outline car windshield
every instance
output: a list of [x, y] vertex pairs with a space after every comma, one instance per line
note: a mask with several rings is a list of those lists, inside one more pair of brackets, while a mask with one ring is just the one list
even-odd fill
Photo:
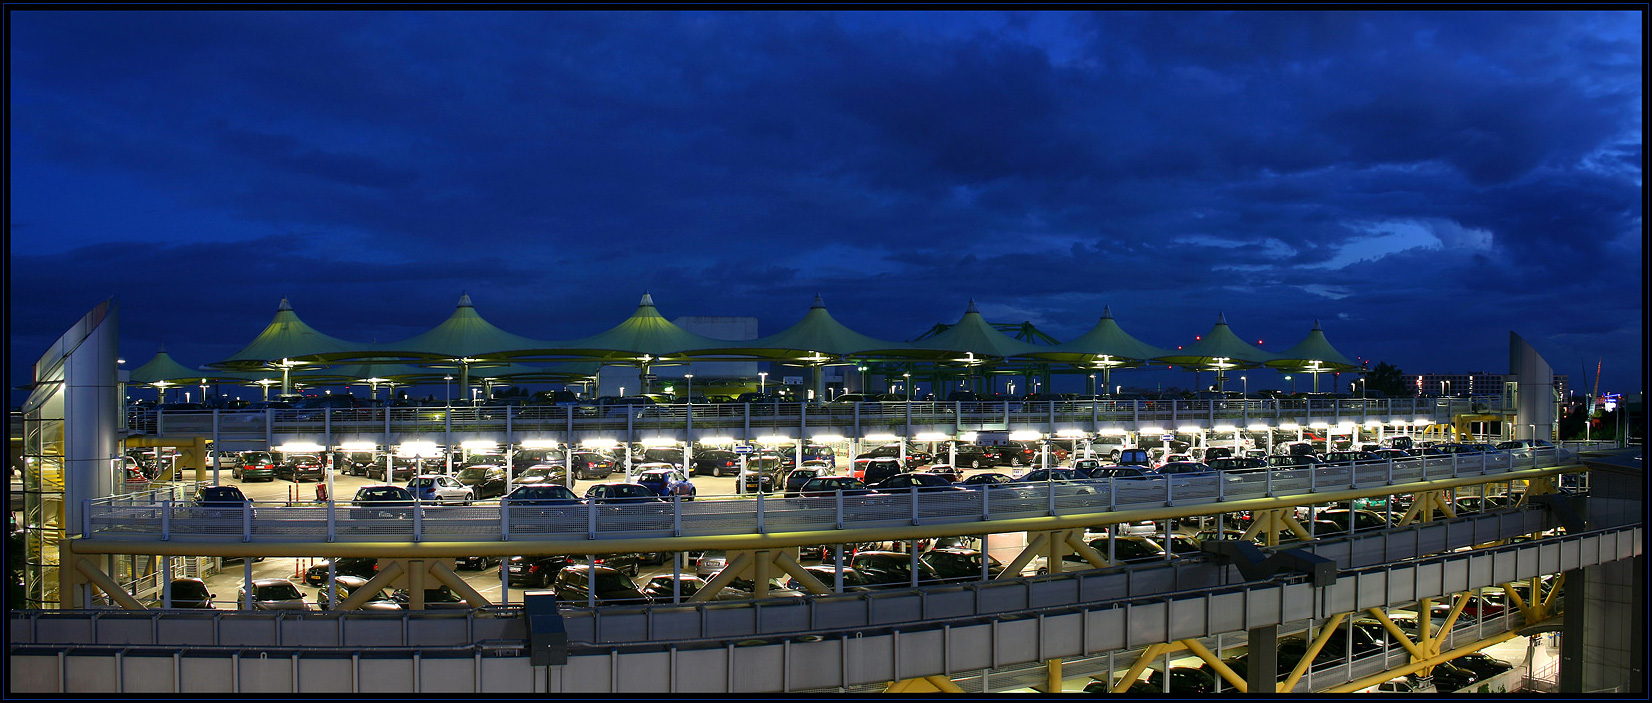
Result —
[[279, 583], [256, 586], [256, 599], [263, 601], [300, 600], [304, 597], [292, 583]]
[[201, 500], [222, 501], [244, 501], [245, 497], [240, 490], [233, 487], [216, 487], [202, 489], [201, 494]]

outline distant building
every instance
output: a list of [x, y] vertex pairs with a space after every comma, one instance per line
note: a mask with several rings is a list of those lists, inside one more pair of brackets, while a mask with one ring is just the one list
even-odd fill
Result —
[[[1438, 374], [1423, 374], [1414, 376], [1413, 384], [1415, 393], [1419, 395], [1460, 397], [1483, 396], [1501, 396], [1504, 392], [1505, 374], [1481, 372]], [[1569, 397], [1568, 375], [1554, 374], [1554, 385], [1558, 398], [1563, 399]]]

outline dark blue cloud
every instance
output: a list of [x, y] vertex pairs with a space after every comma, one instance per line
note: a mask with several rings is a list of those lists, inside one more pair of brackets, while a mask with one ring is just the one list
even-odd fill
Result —
[[11, 14], [12, 358], [30, 359], [83, 311], [111, 294], [122, 299], [129, 357], [163, 341], [189, 364], [231, 354], [261, 329], [284, 294], [323, 332], [363, 341], [412, 335], [444, 319], [460, 291], [470, 291], [487, 319], [527, 337], [574, 338], [606, 330], [652, 290], [666, 316], [752, 314], [769, 333], [795, 322], [820, 292], [839, 319], [869, 334], [904, 340], [958, 317], [971, 297], [992, 315], [1032, 320], [1062, 338], [1084, 332], [1108, 304], [1136, 336], [1165, 347], [1203, 333], [1223, 311], [1241, 334], [1284, 349], [1319, 318], [1342, 351], [1421, 371], [1498, 370], [1509, 328], [1535, 342], [1563, 370], [1573, 357], [1618, 354], [1609, 365], [1639, 372], [1642, 269], [1641, 16], [1621, 13], [1197, 12], [1004, 13], [442, 13], [34, 12]]

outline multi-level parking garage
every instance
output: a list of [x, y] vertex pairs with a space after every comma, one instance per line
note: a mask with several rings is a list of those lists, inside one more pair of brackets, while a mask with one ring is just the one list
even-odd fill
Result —
[[[639, 506], [414, 506], [404, 518], [361, 515], [343, 501], [284, 500], [226, 514], [197, 511], [179, 494], [120, 495], [113, 486], [62, 502], [59, 521], [69, 537], [50, 552], [61, 609], [15, 612], [10, 620], [12, 691], [710, 692], [842, 690], [1071, 690], [1091, 678], [1121, 692], [1151, 671], [1206, 665], [1223, 689], [1307, 691], [1355, 690], [1527, 632], [1563, 628], [1562, 679], [1570, 666], [1576, 691], [1610, 688], [1619, 659], [1636, 662], [1642, 635], [1624, 629], [1640, 606], [1641, 500], [1639, 462], [1538, 450], [1303, 468], [929, 494], [676, 501]], [[1456, 407], [1450, 401], [1220, 402], [758, 405], [712, 411], [693, 406], [614, 417], [437, 409], [164, 413], [130, 419], [154, 438], [245, 449], [299, 444], [385, 453], [412, 441], [454, 448], [481, 441], [502, 452], [525, 445], [562, 450], [587, 443], [734, 440], [833, 443], [848, 457], [868, 442], [1002, 431], [1148, 445], [1174, 432], [1198, 446], [1269, 442], [1296, 432], [1356, 441], [1463, 425], [1498, 407]], [[470, 600], [468, 610], [379, 614], [342, 611], [291, 613], [149, 610], [116, 575], [120, 564], [216, 557], [306, 557], [378, 556], [381, 570], [357, 593], [392, 587], [446, 586]], [[546, 605], [539, 594], [490, 601], [451, 569], [452, 557], [724, 549], [731, 564], [716, 579], [753, 581], [750, 600], [594, 607]], [[799, 547], [973, 536], [990, 546], [1006, 535], [1020, 536], [1001, 573], [977, 579], [852, 591], [801, 564]], [[84, 399], [104, 392], [113, 364], [71, 362], [101, 347], [95, 320], [64, 343], [61, 485], [95, 480], [98, 453], [75, 448], [112, 439], [120, 418]], [[1093, 547], [1088, 537], [1123, 524], [1201, 519], [1218, 531], [1242, 514], [1261, 547], [1244, 538], [1150, 562], [1130, 563]], [[1328, 533], [1311, 515], [1332, 503], [1383, 505], [1383, 526]], [[1375, 621], [1382, 647], [1319, 658], [1329, 643]], [[769, 577], [789, 577], [810, 595], [764, 599]], [[51, 432], [50, 406], [37, 406], [25, 432]], [[1293, 636], [1307, 646], [1295, 665], [1274, 666]], [[1514, 607], [1495, 612], [1480, 604], [1493, 591]], [[1236, 651], [1250, 659], [1248, 672], [1231, 666]], [[1463, 497], [1502, 497], [1466, 509]], [[103, 598], [125, 609], [88, 608]], [[1586, 472], [1584, 483], [1556, 478]]]

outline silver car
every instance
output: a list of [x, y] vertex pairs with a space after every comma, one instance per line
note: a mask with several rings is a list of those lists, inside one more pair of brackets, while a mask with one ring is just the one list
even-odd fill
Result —
[[[286, 578], [257, 579], [252, 583], [253, 589], [252, 607], [256, 610], [311, 610], [311, 606], [305, 599], [304, 595], [296, 585]], [[245, 603], [248, 597], [245, 586], [238, 590], [237, 601], [238, 606]]]

